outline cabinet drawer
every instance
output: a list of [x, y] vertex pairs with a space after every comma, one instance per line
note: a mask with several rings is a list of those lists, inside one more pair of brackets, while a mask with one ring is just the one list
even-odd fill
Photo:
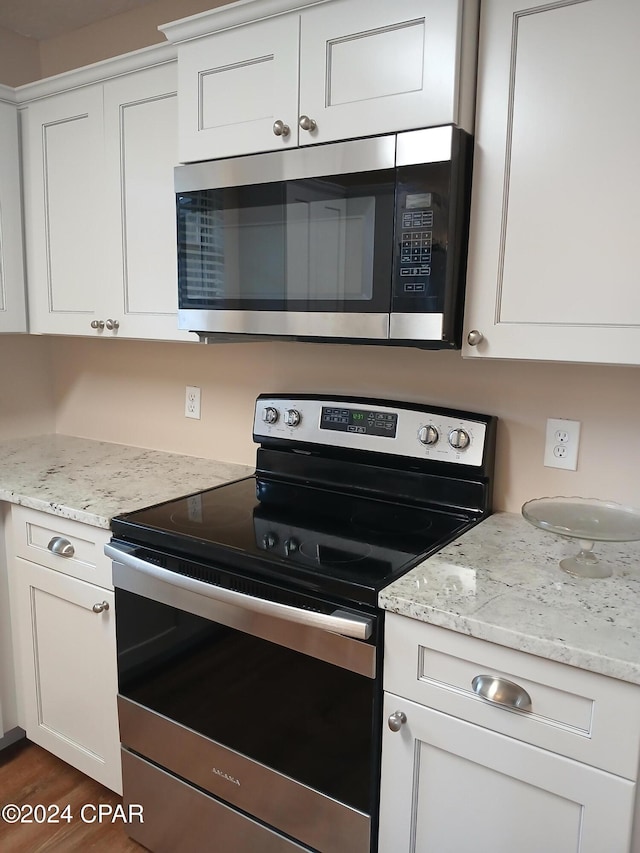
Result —
[[[611, 678], [531, 655], [394, 614], [386, 614], [384, 689], [429, 707], [630, 779], [637, 779], [640, 750], [640, 687]], [[531, 710], [520, 710], [485, 699], [475, 693], [471, 683], [479, 674], [505, 679], [526, 691], [531, 700]]]
[[13, 550], [15, 554], [29, 561], [111, 590], [111, 562], [104, 553], [104, 545], [110, 540], [110, 531], [20, 506], [12, 506]]

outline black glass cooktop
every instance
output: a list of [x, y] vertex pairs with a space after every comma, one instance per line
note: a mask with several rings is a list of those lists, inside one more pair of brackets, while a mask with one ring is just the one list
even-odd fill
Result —
[[427, 508], [273, 479], [250, 477], [241, 480], [114, 518], [111, 529], [115, 538], [181, 558], [181, 571], [188, 573], [183, 560], [192, 560], [257, 578], [346, 601], [375, 605], [378, 591], [430, 554], [438, 550], [474, 523], [475, 519]]

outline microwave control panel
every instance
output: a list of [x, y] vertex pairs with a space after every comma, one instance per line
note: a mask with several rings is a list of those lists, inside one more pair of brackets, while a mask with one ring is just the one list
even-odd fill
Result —
[[451, 161], [399, 168], [396, 193], [395, 236], [393, 299], [392, 311], [442, 312], [444, 305], [444, 293], [446, 281], [447, 248], [454, 235], [448, 233], [450, 200]]
[[427, 192], [407, 193], [404, 206], [400, 212], [400, 235], [399, 286], [404, 294], [425, 293], [431, 272], [433, 238], [434, 212], [432, 206], [432, 193]]

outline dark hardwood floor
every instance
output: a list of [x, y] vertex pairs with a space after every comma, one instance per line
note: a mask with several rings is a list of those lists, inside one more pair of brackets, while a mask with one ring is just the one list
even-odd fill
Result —
[[75, 851], [103, 851], [109, 853], [142, 853], [145, 849], [127, 837], [122, 821], [82, 822], [81, 809], [87, 803], [90, 807], [84, 811], [88, 818], [98, 813], [91, 807], [106, 803], [114, 807], [122, 802], [119, 796], [29, 741], [21, 741], [0, 752], [0, 809], [10, 803], [19, 806], [59, 806], [61, 811], [68, 805], [68, 814], [72, 816], [72, 821], [62, 820], [58, 823], [8, 823], [0, 818], [0, 852], [7, 853], [71, 853]]

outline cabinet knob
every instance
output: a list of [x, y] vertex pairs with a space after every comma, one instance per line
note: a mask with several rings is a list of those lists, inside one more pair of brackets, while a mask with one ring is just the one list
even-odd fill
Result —
[[289, 126], [280, 120], [276, 120], [273, 125], [273, 131], [274, 135], [279, 136], [286, 137], [290, 134], [290, 130]]
[[388, 725], [391, 731], [396, 732], [400, 731], [401, 727], [407, 722], [407, 718], [405, 713], [401, 711], [395, 711], [389, 716], [388, 721]]
[[109, 330], [116, 330], [118, 329], [120, 324], [118, 320], [108, 319], [107, 318], [106, 324], [106, 328]]
[[63, 537], [58, 536], [52, 538], [47, 545], [47, 549], [54, 554], [67, 558], [74, 556], [75, 551], [74, 547], [70, 541]]
[[299, 118], [299, 127], [304, 130], [311, 132], [317, 129], [317, 125], [316, 121], [305, 115], [301, 115]]
[[93, 612], [98, 614], [109, 610], [109, 603], [106, 601], [102, 601], [104, 602], [94, 604], [92, 608]]
[[100, 330], [104, 329], [105, 324], [103, 320], [97, 320], [95, 319], [91, 321], [90, 325], [92, 329]]
[[470, 346], [476, 346], [480, 344], [484, 339], [483, 334], [479, 331], [474, 329], [469, 332], [467, 337], [467, 341]]
[[506, 679], [485, 674], [481, 674], [472, 679], [472, 689], [480, 697], [490, 702], [507, 707], [524, 711], [530, 711], [532, 707], [531, 697], [525, 689]]

